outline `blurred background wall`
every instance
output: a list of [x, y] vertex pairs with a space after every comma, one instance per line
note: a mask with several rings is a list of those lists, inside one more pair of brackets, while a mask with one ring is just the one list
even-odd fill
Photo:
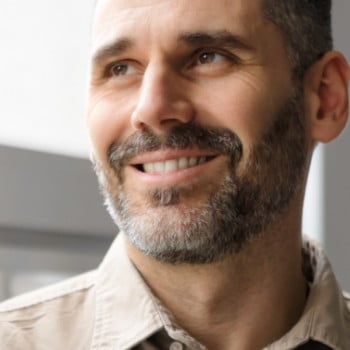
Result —
[[[0, 267], [0, 300], [96, 267], [105, 253], [117, 230], [105, 212], [94, 175], [89, 162], [89, 143], [84, 124], [84, 108], [88, 59], [90, 24], [93, 0], [31, 0], [2, 0], [0, 4], [0, 39], [1, 45], [0, 68]], [[318, 147], [314, 158], [308, 186], [304, 217], [303, 230], [316, 239], [323, 242], [343, 286], [350, 291], [350, 237], [348, 233], [350, 197], [350, 165], [348, 159], [350, 148], [349, 129], [339, 139], [330, 145]], [[334, 31], [336, 46], [350, 58], [349, 26], [346, 15], [350, 13], [350, 2], [346, 0], [334, 0]]]
[[[325, 210], [324, 214], [325, 238], [325, 242], [326, 248], [337, 274], [338, 278], [346, 289], [350, 291], [350, 188], [350, 120], [346, 130], [337, 141], [330, 144], [325, 147], [325, 177], [324, 200]], [[334, 10], [333, 14], [334, 22], [334, 32], [336, 48], [344, 52], [348, 60], [350, 60], [350, 24], [348, 19], [350, 12], [350, 1], [346, 0], [334, 0]]]

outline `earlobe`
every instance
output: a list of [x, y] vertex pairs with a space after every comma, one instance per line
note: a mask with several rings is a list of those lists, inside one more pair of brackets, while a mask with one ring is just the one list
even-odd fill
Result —
[[308, 110], [310, 125], [310, 130], [312, 141], [326, 143], [331, 141], [337, 137], [345, 127], [348, 116], [348, 83], [350, 76], [350, 68], [345, 58], [341, 53], [332, 51], [325, 54], [323, 58], [316, 62], [310, 70], [307, 82], [311, 91], [309, 100], [311, 105]]

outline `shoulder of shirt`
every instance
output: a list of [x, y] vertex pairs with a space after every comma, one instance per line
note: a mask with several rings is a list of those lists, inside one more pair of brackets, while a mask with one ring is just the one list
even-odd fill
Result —
[[54, 350], [84, 348], [89, 348], [94, 319], [94, 307], [96, 290], [97, 274], [95, 270], [40, 289], [21, 295], [0, 303], [0, 349], [15, 350], [20, 350], [24, 349], [31, 350], [47, 349]]
[[73, 294], [89, 289], [95, 285], [97, 270], [93, 270], [83, 274], [76, 276], [46, 287], [18, 296], [11, 298], [0, 303], [0, 322], [4, 321], [4, 317], [8, 316], [11, 312], [17, 312], [22, 309], [26, 309], [38, 306], [38, 304], [46, 304], [58, 299], [68, 297]]

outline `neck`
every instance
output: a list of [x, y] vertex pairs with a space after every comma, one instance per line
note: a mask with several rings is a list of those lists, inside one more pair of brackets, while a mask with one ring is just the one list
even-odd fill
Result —
[[276, 225], [280, 230], [272, 229], [262, 234], [239, 253], [217, 263], [204, 265], [174, 265], [162, 263], [144, 255], [132, 246], [128, 245], [128, 254], [154, 293], [173, 314], [178, 324], [211, 350], [241, 349], [261, 349], [286, 333], [298, 320], [303, 310], [306, 299], [306, 283], [302, 273], [300, 224], [295, 217], [291, 219], [292, 225]]

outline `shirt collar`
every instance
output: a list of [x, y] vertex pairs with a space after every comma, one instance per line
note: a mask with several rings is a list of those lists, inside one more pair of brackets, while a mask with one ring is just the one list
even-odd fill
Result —
[[[99, 268], [98, 279], [96, 291], [96, 316], [92, 350], [112, 349], [119, 350], [129, 349], [164, 328], [169, 329], [169, 325], [164, 323], [164, 312], [140, 275], [128, 257], [124, 245], [124, 234], [119, 234]], [[320, 246], [305, 238], [304, 245], [304, 252], [312, 269], [313, 279], [309, 284], [310, 289], [307, 303], [303, 313], [297, 324], [282, 338], [264, 349], [268, 350], [292, 349], [312, 339], [320, 342], [336, 350], [345, 350], [350, 349], [350, 314], [344, 298], [333, 273], [329, 262]], [[176, 333], [177, 328], [175, 324], [173, 328]]]
[[344, 297], [337, 282], [329, 262], [321, 246], [317, 243], [305, 237], [304, 242], [304, 248], [305, 255], [309, 261], [304, 263], [312, 266], [313, 274], [313, 281], [309, 282], [309, 292], [308, 299], [303, 314], [297, 323], [284, 337], [267, 347], [266, 350], [293, 349], [302, 344], [307, 342], [311, 339], [315, 340], [324, 344], [335, 350], [345, 350], [350, 349], [350, 313]]
[[149, 289], [128, 257], [124, 245], [124, 235], [120, 233], [113, 243], [99, 268], [96, 289], [96, 315], [92, 346], [92, 350], [111, 350], [109, 349], [121, 350], [128, 349], [160, 330], [163, 326]]

